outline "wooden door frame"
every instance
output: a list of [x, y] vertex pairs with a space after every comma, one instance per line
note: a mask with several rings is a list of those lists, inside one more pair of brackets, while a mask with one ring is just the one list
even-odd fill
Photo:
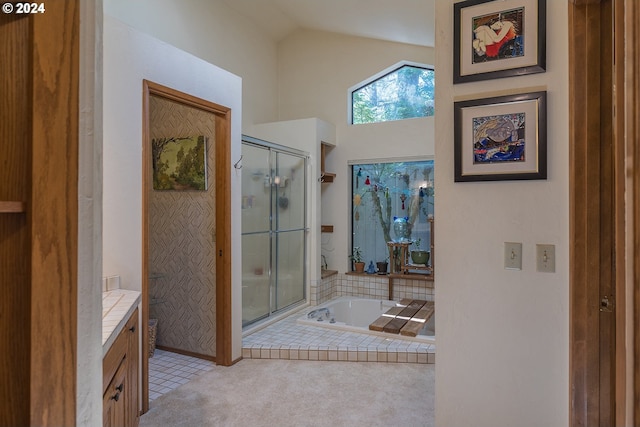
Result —
[[[228, 366], [232, 365], [231, 288], [231, 186], [230, 180], [231, 166], [231, 109], [147, 80], [143, 80], [143, 123], [142, 154], [143, 158], [142, 175], [143, 186], [142, 205], [142, 325], [147, 325], [149, 320], [148, 278], [149, 274], [149, 243], [148, 196], [152, 185], [149, 178], [151, 174], [151, 163], [149, 123], [149, 95], [159, 96], [192, 107], [212, 113], [215, 119], [215, 196], [216, 212], [215, 216], [216, 236], [216, 347], [215, 363], [219, 365]], [[148, 357], [144, 357], [145, 352], [142, 352], [142, 413], [147, 412], [149, 408], [148, 365]], [[142, 327], [142, 335], [143, 349], [148, 341], [148, 328]]]
[[[638, 90], [639, 86], [638, 45], [638, 7], [633, 0], [569, 0], [570, 184], [570, 240], [571, 244], [570, 291], [570, 426], [620, 425], [640, 419], [640, 378], [638, 356], [640, 352], [640, 331], [631, 325], [639, 323], [640, 293], [638, 288], [640, 269], [640, 210], [639, 206], [640, 173], [638, 169], [639, 113]], [[604, 291], [614, 296], [613, 313], [602, 313], [599, 306]], [[614, 329], [602, 329], [601, 317], [614, 316]], [[600, 390], [601, 378], [610, 382], [610, 390]], [[626, 310], [632, 310], [633, 322], [629, 322]], [[633, 335], [634, 342], [628, 343], [628, 335]], [[629, 358], [634, 360], [629, 373]], [[606, 348], [614, 349], [610, 355]]]
[[3, 384], [0, 388], [0, 423], [10, 425], [60, 426], [76, 424], [77, 398], [78, 335], [77, 320], [78, 312], [79, 144], [79, 105], [80, 5], [78, 0], [57, 3], [41, 14], [21, 15], [5, 13], [0, 18], [3, 90], [0, 106], [0, 126], [4, 140], [0, 159], [3, 190], [1, 197], [4, 237], [11, 233], [0, 253], [3, 300], [1, 307], [0, 333], [3, 353], [0, 357], [0, 372]]

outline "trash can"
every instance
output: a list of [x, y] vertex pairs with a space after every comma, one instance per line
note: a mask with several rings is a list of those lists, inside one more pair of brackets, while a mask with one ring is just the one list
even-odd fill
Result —
[[155, 351], [156, 345], [156, 339], [158, 319], [149, 319], [148, 332], [149, 339], [148, 346], [148, 356], [149, 358], [153, 357]]

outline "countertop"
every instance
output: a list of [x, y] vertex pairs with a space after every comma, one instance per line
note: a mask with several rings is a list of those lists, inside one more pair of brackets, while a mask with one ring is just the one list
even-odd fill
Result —
[[103, 298], [102, 305], [103, 309], [102, 318], [102, 334], [103, 356], [105, 355], [131, 315], [138, 306], [141, 300], [141, 292], [119, 289], [103, 292]]

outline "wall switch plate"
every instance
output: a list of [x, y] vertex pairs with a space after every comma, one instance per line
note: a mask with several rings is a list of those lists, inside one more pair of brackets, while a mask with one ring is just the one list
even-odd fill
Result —
[[536, 270], [539, 272], [544, 272], [555, 273], [555, 245], [543, 244], [536, 244]]
[[506, 242], [504, 244], [504, 268], [512, 270], [522, 270], [522, 243]]

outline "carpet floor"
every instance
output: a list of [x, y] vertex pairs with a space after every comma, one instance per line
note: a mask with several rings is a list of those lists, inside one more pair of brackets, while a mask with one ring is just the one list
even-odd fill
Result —
[[149, 411], [141, 417], [140, 427], [159, 426], [239, 426], [302, 427], [381, 426], [430, 427], [434, 425], [434, 391], [435, 365], [427, 364], [281, 360], [271, 359], [245, 359], [231, 367], [217, 367], [152, 402]]

